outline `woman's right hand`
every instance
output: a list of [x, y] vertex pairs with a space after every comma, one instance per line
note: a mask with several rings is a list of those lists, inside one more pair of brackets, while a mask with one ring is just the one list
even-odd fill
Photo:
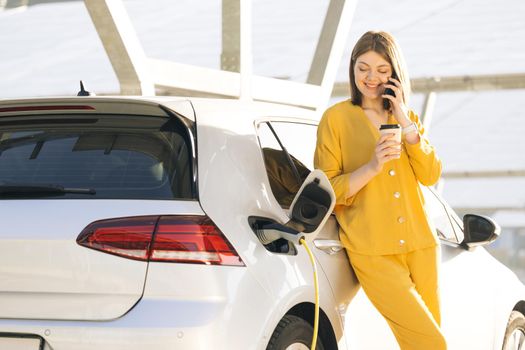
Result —
[[395, 138], [394, 134], [383, 134], [379, 139], [376, 145], [375, 151], [373, 156], [369, 163], [369, 165], [373, 171], [377, 174], [381, 171], [385, 163], [391, 160], [395, 159], [399, 159], [401, 154], [401, 145]]

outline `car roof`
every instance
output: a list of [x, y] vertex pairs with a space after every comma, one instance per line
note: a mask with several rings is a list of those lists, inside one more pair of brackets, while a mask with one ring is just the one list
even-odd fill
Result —
[[197, 116], [197, 124], [214, 126], [229, 129], [228, 125], [234, 126], [236, 124], [252, 123], [262, 120], [283, 120], [312, 123], [316, 123], [319, 119], [315, 111], [304, 108], [279, 104], [247, 100], [225, 99], [214, 99], [196, 98], [191, 100]]
[[166, 112], [161, 106], [166, 107], [193, 121], [198, 120], [198, 124], [220, 125], [224, 128], [229, 124], [252, 122], [256, 120], [268, 118], [281, 118], [314, 123], [319, 119], [316, 112], [309, 109], [279, 104], [256, 101], [219, 98], [205, 98], [174, 96], [85, 96], [79, 97], [73, 96], [53, 97], [24, 98], [10, 99], [0, 99], [0, 117], [5, 116], [25, 114], [52, 114], [60, 110], [67, 110], [69, 114], [82, 113], [136, 114], [166, 116]]

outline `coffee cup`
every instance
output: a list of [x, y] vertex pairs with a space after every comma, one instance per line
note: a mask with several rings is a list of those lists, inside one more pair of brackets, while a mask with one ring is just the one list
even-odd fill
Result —
[[[400, 143], [401, 143], [402, 130], [400, 125], [398, 124], [382, 124], [380, 127], [379, 131], [381, 135], [388, 134], [394, 134], [393, 139]], [[401, 145], [400, 145], [396, 147], [400, 150], [401, 149]]]

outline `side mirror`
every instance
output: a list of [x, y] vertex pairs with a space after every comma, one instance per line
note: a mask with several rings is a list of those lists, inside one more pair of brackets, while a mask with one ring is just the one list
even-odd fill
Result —
[[472, 214], [467, 214], [463, 217], [464, 229], [464, 239], [461, 244], [468, 249], [471, 249], [477, 246], [484, 245], [492, 242], [499, 237], [501, 230], [500, 226], [490, 217]]
[[307, 236], [315, 237], [328, 219], [332, 212], [335, 205], [335, 194], [327, 177], [321, 170], [314, 170], [306, 178], [291, 204], [288, 214], [290, 220], [282, 224], [268, 218], [256, 217], [249, 217], [249, 222], [260, 241], [265, 245], [267, 245], [279, 239], [283, 239], [293, 243], [298, 244], [300, 239]]

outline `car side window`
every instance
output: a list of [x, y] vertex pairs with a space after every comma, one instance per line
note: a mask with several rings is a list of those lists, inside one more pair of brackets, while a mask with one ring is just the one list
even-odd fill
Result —
[[429, 190], [437, 199], [444, 207], [447, 212], [456, 236], [457, 242], [462, 242], [464, 238], [463, 227], [463, 220], [459, 218], [457, 214], [436, 192]]
[[452, 209], [450, 209], [451, 219], [456, 235], [458, 242], [462, 242], [464, 240], [463, 225], [462, 221]]
[[424, 195], [425, 201], [425, 207], [430, 220], [432, 220], [437, 232], [439, 238], [448, 241], [455, 243], [459, 243], [458, 237], [456, 236], [454, 228], [446, 208], [446, 206], [436, 194], [431, 190], [427, 187], [421, 186]]
[[445, 208], [447, 211], [449, 215], [454, 230], [459, 243], [464, 240], [463, 225], [463, 221], [449, 205], [445, 203]]
[[317, 125], [302, 123], [280, 122], [272, 122], [273, 127], [283, 144], [290, 154], [292, 154], [308, 168], [308, 169], [313, 170], [313, 161], [316, 144]]
[[[315, 133], [315, 125], [281, 122], [262, 122], [257, 127], [257, 131], [260, 144], [263, 153], [268, 179], [274, 196], [282, 208], [289, 208], [296, 194], [304, 181], [310, 172], [313, 165], [313, 150], [309, 153], [305, 142], [304, 147], [300, 147], [300, 141], [305, 139], [307, 136], [303, 134], [304, 129], [303, 126], [309, 126], [313, 128]], [[314, 141], [313, 147], [315, 147], [315, 138]]]

